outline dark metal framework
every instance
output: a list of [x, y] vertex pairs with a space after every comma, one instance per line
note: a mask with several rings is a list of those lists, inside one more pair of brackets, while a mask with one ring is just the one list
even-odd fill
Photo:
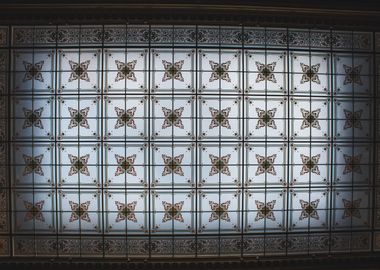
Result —
[[[4, 214], [8, 222], [1, 234], [4, 256], [89, 256], [145, 258], [166, 257], [238, 257], [347, 252], [372, 252], [380, 248], [376, 231], [378, 220], [376, 208], [376, 157], [374, 149], [376, 134], [376, 68], [375, 33], [241, 27], [104, 25], [100, 26], [84, 26], [14, 27], [2, 28], [7, 41], [0, 52], [5, 65], [3, 81], [5, 106], [3, 130], [7, 161], [4, 165], [3, 205], [7, 205]], [[116, 154], [125, 157], [136, 155], [134, 167], [137, 174], [144, 174], [136, 181], [126, 165], [120, 181], [114, 177], [120, 164], [115, 163]], [[114, 135], [120, 116], [114, 113], [116, 104], [125, 112], [131, 108], [129, 100], [136, 100], [134, 107], [143, 106], [142, 112], [124, 119], [124, 133]], [[169, 179], [162, 178], [166, 167], [162, 155], [174, 157], [184, 154], [181, 165], [171, 163]], [[128, 64], [138, 55], [143, 68], [117, 69], [116, 60]], [[216, 163], [216, 178], [212, 179], [212, 159], [210, 155], [221, 157], [231, 155], [226, 164]], [[114, 85], [119, 72], [127, 76], [134, 71], [138, 88], [131, 79], [123, 78], [121, 87]], [[124, 198], [124, 207], [133, 200], [137, 201], [136, 207], [121, 212], [116, 206]], [[31, 118], [24, 111], [37, 111], [42, 105], [41, 128], [36, 115]], [[69, 107], [78, 111], [89, 106], [88, 114], [72, 117]], [[25, 155], [32, 157], [43, 155], [43, 162], [26, 163]], [[183, 106], [181, 115], [163, 115], [164, 108], [174, 111]], [[258, 154], [263, 157], [276, 155], [273, 162], [259, 163]], [[89, 158], [79, 165], [68, 156], [83, 157], [89, 154]], [[130, 117], [134, 119], [138, 135], [126, 124]], [[46, 70], [35, 65], [42, 61], [52, 65]], [[219, 119], [212, 116], [211, 106], [217, 106]], [[228, 122], [209, 128], [215, 119]], [[231, 114], [220, 115], [229, 105]], [[164, 201], [172, 205], [167, 210], [162, 207]], [[171, 62], [172, 69], [166, 68], [163, 61]], [[222, 70], [220, 64], [229, 62], [228, 68]], [[181, 200], [184, 204], [179, 208], [172, 207]], [[89, 200], [88, 208], [77, 208]], [[274, 120], [276, 128], [270, 127], [269, 120]], [[48, 133], [38, 133], [50, 125]], [[28, 61], [34, 66], [32, 72], [27, 66]], [[131, 214], [137, 219], [137, 228], [132, 220]], [[274, 165], [275, 175], [267, 168]], [[259, 71], [259, 64], [265, 65], [266, 69]], [[274, 116], [268, 114], [277, 105]], [[88, 66], [76, 67], [89, 60]], [[220, 66], [213, 70], [211, 61]], [[266, 116], [260, 118], [259, 111], [264, 111]], [[341, 61], [352, 70], [342, 68]], [[266, 65], [275, 63], [273, 71]], [[162, 128], [169, 118], [170, 126]], [[174, 172], [180, 166], [183, 174]], [[39, 209], [37, 203], [42, 201], [44, 206]], [[258, 174], [260, 165], [265, 172]], [[211, 202], [219, 205], [213, 210]], [[37, 79], [40, 71], [43, 81]], [[172, 67], [182, 61], [182, 66]]]

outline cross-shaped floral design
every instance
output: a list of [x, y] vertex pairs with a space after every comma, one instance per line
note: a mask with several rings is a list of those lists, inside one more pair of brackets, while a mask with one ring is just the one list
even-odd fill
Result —
[[210, 60], [209, 63], [211, 67], [212, 71], [209, 81], [210, 82], [221, 79], [226, 81], [229, 82], [231, 81], [230, 76], [229, 78], [228, 70], [231, 63], [231, 61], [228, 61], [220, 64]]
[[303, 63], [300, 63], [303, 74], [301, 80], [301, 84], [308, 82], [310, 82], [310, 81], [315, 83], [320, 84], [318, 73], [320, 66], [320, 64], [312, 65], [310, 66]]
[[89, 216], [88, 212], [87, 212], [90, 205], [90, 201], [87, 201], [83, 203], [79, 204], [72, 201], [69, 201], [70, 206], [72, 211], [71, 216], [69, 220], [69, 222], [72, 222], [78, 220], [82, 220], [87, 222], [91, 222], [90, 216]]
[[305, 201], [301, 199], [300, 202], [302, 210], [301, 214], [300, 215], [299, 220], [302, 220], [306, 218], [313, 218], [317, 220], [319, 220], [319, 216], [317, 210], [316, 210], [318, 206], [320, 200], [318, 199], [315, 200], [310, 202]]
[[161, 176], [164, 176], [173, 173], [182, 176], [184, 175], [184, 173], [181, 166], [182, 161], [184, 157], [184, 155], [182, 154], [174, 157], [168, 156], [163, 154], [162, 156], [165, 166]]
[[181, 211], [184, 204], [184, 202], [182, 201], [172, 204], [165, 201], [162, 202], [162, 203], [164, 207], [165, 213], [163, 218], [162, 221], [164, 223], [168, 221], [173, 220], [181, 222], [181, 223], [185, 221], [184, 220]]
[[41, 116], [43, 111], [43, 107], [41, 107], [35, 110], [31, 110], [24, 108], [23, 109], [25, 120], [23, 125], [23, 129], [34, 126], [35, 127], [42, 129], [44, 128], [41, 120]]
[[23, 158], [26, 165], [24, 170], [23, 173], [24, 176], [30, 174], [30, 173], [34, 173], [43, 176], [44, 174], [44, 173], [41, 166], [42, 160], [44, 156], [43, 154], [39, 155], [34, 157], [23, 154]]
[[277, 82], [275, 77], [274, 72], [273, 74], [276, 64], [276, 62], [273, 62], [268, 64], [264, 64], [257, 61], [255, 63], [259, 72], [256, 79], [256, 83], [263, 81], [270, 81], [274, 83], [276, 83]]
[[321, 129], [318, 119], [321, 109], [318, 109], [311, 111], [306, 110], [302, 108], [300, 109], [303, 117], [303, 121], [301, 125], [301, 129], [305, 129], [306, 128], [311, 127], [315, 128], [319, 130]]
[[302, 175], [306, 173], [310, 173], [310, 172], [320, 175], [320, 172], [317, 164], [318, 164], [320, 158], [320, 154], [310, 157], [303, 154], [300, 154], [303, 165], [301, 170], [300, 175]]
[[44, 200], [34, 203], [26, 201], [24, 201], [24, 204], [25, 208], [27, 211], [24, 218], [24, 221], [28, 221], [34, 219], [43, 222], [45, 221], [42, 211], [44, 203]]
[[137, 62], [137, 60], [134, 60], [125, 64], [125, 63], [118, 60], [115, 60], [116, 65], [118, 70], [118, 72], [115, 79], [115, 82], [125, 79], [135, 81], [137, 80], [135, 76], [134, 69]]
[[89, 154], [84, 155], [79, 158], [76, 156], [69, 154], [68, 156], [70, 160], [71, 164], [71, 167], [69, 172], [68, 175], [71, 176], [75, 174], [79, 173], [83, 174], [87, 176], [90, 176], [90, 173], [87, 166], [88, 160], [90, 156]]
[[71, 119], [68, 128], [70, 129], [74, 127], [77, 127], [78, 125], [87, 129], [91, 128], [90, 127], [87, 118], [88, 113], [90, 109], [89, 107], [79, 110], [79, 111], [71, 107], [68, 108], [70, 115]]
[[266, 172], [267, 173], [274, 175], [276, 175], [276, 172], [274, 166], [275, 159], [277, 155], [275, 154], [272, 155], [267, 157], [256, 154], [256, 158], [259, 165], [256, 171], [256, 176], [260, 175]]
[[184, 80], [184, 79], [181, 72], [182, 67], [184, 63], [184, 60], [179, 61], [174, 63], [174, 64], [165, 60], [162, 60], [162, 63], [164, 67], [165, 71], [162, 81], [164, 82], [168, 80], [173, 79], [178, 80], [183, 82]]
[[259, 118], [256, 127], [256, 129], [267, 126], [272, 128], [275, 129], [277, 128], [275, 122], [273, 118], [274, 118], [275, 114], [277, 109], [275, 108], [266, 111], [259, 108], [256, 108], [256, 111]]
[[345, 129], [352, 128], [357, 128], [361, 130], [362, 129], [361, 118], [363, 111], [364, 110], [359, 110], [355, 112], [347, 111], [349, 110], [344, 109], [344, 113], [346, 118], [345, 124], [343, 128]]
[[69, 62], [71, 69], [71, 73], [69, 78], [68, 81], [71, 82], [75, 80], [83, 80], [89, 82], [90, 82], [90, 79], [87, 72], [90, 62], [90, 60], [87, 60], [81, 63], [80, 64], [73, 61], [69, 60]]
[[209, 218], [209, 222], [212, 222], [216, 220], [223, 220], [227, 222], [230, 222], [230, 219], [228, 213], [228, 209], [230, 205], [230, 201], [227, 201], [223, 203], [219, 203], [221, 204], [211, 201], [209, 201], [209, 204], [211, 208], [212, 212]]
[[126, 125], [127, 126], [131, 128], [136, 129], [136, 125], [134, 119], [134, 115], [136, 111], [136, 106], [126, 110], [116, 107], [115, 106], [115, 110], [118, 118], [116, 123], [115, 125], [115, 129], [117, 129]]
[[34, 64], [24, 61], [23, 62], [25, 69], [25, 75], [23, 79], [24, 82], [30, 80], [34, 79], [41, 82], [45, 82], [44, 81], [41, 71], [44, 63], [44, 61], [41, 61]]
[[276, 201], [277, 200], [273, 200], [271, 201], [266, 203], [256, 200], [255, 201], [256, 206], [258, 210], [258, 211], [255, 218], [255, 221], [258, 221], [265, 218], [275, 221], [276, 219], [274, 215], [273, 211]]
[[361, 77], [360, 74], [362, 69], [362, 65], [357, 66], [353, 67], [348, 66], [344, 64], [343, 67], [345, 71], [346, 74], [345, 79], [343, 83], [344, 85], [351, 84], [355, 84], [362, 85]]
[[184, 110], [184, 107], [181, 107], [177, 109], [171, 110], [165, 107], [162, 107], [163, 112], [165, 117], [165, 119], [162, 125], [162, 129], [164, 129], [173, 126], [183, 129], [185, 127], [184, 126], [181, 119], [182, 114]]
[[344, 208], [343, 219], [351, 217], [355, 217], [361, 219], [360, 206], [362, 200], [361, 198], [351, 201], [343, 198], [342, 200], [344, 205]]
[[231, 127], [229, 123], [228, 117], [231, 110], [231, 108], [229, 107], [225, 108], [227, 109], [218, 110], [211, 107], [209, 109], [212, 117], [211, 124], [210, 122], [209, 128], [212, 129], [216, 127], [220, 126], [224, 127], [228, 129], [231, 129]]
[[230, 159], [231, 155], [230, 154], [223, 156], [220, 157], [210, 154], [209, 157], [211, 161], [212, 165], [209, 175], [210, 176], [220, 173], [230, 176], [231, 174], [228, 167], [228, 163]]
[[362, 155], [350, 156], [345, 154], [343, 155], [346, 164], [344, 169], [343, 174], [354, 172], [361, 174], [362, 173], [360, 164]]
[[136, 223], [137, 221], [135, 214], [135, 208], [137, 204], [137, 202], [135, 201], [126, 204], [116, 201], [115, 200], [116, 207], [117, 205], [118, 214], [115, 221], [118, 222], [125, 220], [128, 220], [133, 222]]
[[115, 173], [115, 176], [118, 176], [125, 173], [135, 176], [137, 175], [135, 169], [133, 165], [135, 161], [136, 157], [136, 154], [126, 157], [121, 156], [117, 154], [115, 154], [115, 156], [118, 166]]

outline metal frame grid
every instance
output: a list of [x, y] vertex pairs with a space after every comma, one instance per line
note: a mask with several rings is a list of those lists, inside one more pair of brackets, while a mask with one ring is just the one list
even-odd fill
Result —
[[[8, 61], [7, 73], [9, 93], [3, 93], [8, 105], [8, 116], [4, 113], [9, 130], [6, 141], [8, 161], [5, 165], [10, 181], [4, 184], [8, 207], [6, 211], [9, 223], [3, 237], [10, 240], [5, 253], [14, 256], [81, 256], [128, 257], [217, 256], [256, 256], [367, 251], [379, 248], [372, 235], [376, 220], [374, 187], [375, 171], [373, 146], [376, 138], [375, 119], [375, 50], [372, 46], [373, 33], [237, 27], [175, 26], [103, 26], [8, 27], [12, 41], [4, 47]], [[166, 165], [164, 155], [171, 158]], [[120, 69], [115, 61], [125, 65]], [[117, 156], [124, 158], [120, 163]]]

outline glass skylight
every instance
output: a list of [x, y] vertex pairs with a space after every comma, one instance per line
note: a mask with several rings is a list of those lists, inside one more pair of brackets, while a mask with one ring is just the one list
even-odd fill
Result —
[[11, 44], [1, 51], [5, 70], [11, 71], [1, 78], [2, 83], [9, 86], [9, 93], [4, 90], [5, 122], [1, 129], [8, 146], [2, 153], [5, 163], [3, 176], [9, 174], [9, 185], [4, 182], [3, 210], [5, 247], [14, 255], [101, 256], [133, 257], [176, 256], [242, 256], [329, 252], [343, 250], [368, 250], [371, 246], [374, 141], [374, 54], [372, 50], [372, 33], [364, 33], [235, 27], [106, 25], [101, 26], [11, 27]]

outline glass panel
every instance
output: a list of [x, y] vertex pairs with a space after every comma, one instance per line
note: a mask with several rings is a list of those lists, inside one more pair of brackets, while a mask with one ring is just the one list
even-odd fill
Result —
[[[0, 50], [0, 74], [1, 105], [0, 188], [10, 172], [10, 192], [0, 189], [0, 231], [8, 233], [8, 223], [12, 226], [13, 255], [98, 256], [110, 257], [215, 256], [256, 256], [339, 252], [349, 245], [352, 251], [368, 251], [373, 217], [374, 141], [375, 78], [372, 33], [362, 32], [206, 26], [86, 25], [87, 26], [12, 27], [11, 47]], [[0, 253], [9, 254], [9, 239], [0, 236]], [[0, 46], [8, 46], [7, 28], [0, 28]], [[9, 211], [13, 220], [7, 222]]]

